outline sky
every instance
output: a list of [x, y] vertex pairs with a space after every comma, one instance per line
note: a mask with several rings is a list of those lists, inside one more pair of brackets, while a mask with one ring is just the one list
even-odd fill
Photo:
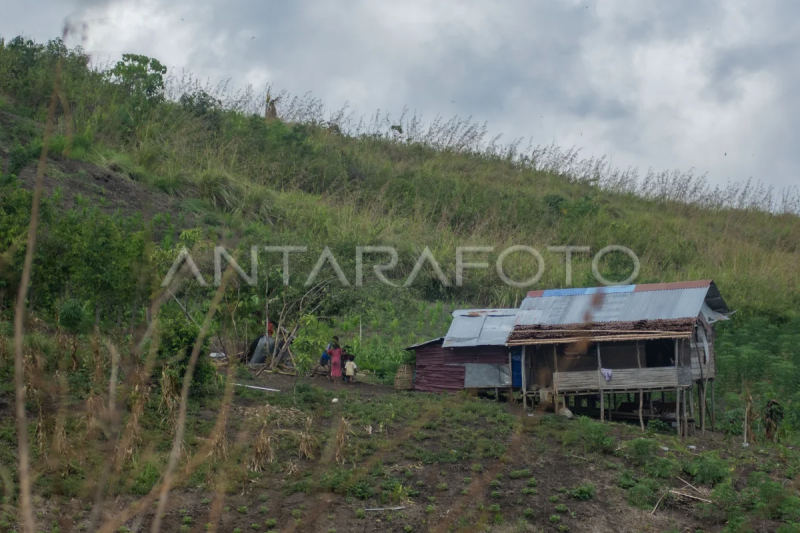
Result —
[[310, 92], [333, 111], [347, 103], [357, 115], [371, 115], [378, 109], [398, 116], [404, 107], [430, 121], [437, 115], [471, 117], [508, 142], [521, 137], [532, 144], [582, 148], [582, 156], [607, 156], [617, 167], [694, 170], [715, 184], [752, 179], [779, 188], [800, 185], [800, 152], [796, 138], [800, 117], [800, 2], [789, 0], [662, 1], [658, 0], [492, 0], [383, 1], [373, 0], [311, 0], [292, 2], [267, 0], [0, 0], [0, 36], [7, 38], [20, 34], [41, 41], [60, 35], [66, 19], [86, 29], [68, 39], [70, 45], [81, 44], [96, 61], [116, 61], [124, 52], [154, 56], [171, 69], [190, 71], [200, 78], [262, 88], [267, 84], [300, 95]]

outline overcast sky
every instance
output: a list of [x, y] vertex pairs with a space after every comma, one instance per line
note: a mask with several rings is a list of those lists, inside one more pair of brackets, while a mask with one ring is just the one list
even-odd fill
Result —
[[[461, 115], [488, 122], [491, 133], [502, 133], [507, 140], [524, 136], [539, 144], [583, 147], [583, 155], [607, 155], [620, 167], [695, 169], [716, 183], [754, 179], [779, 187], [798, 185], [800, 166], [797, 134], [800, 117], [800, 2], [769, 0], [704, 2], [668, 0], [538, 1], [375, 0], [286, 2], [257, 0], [144, 0], [140, 1], [58, 0], [0, 0], [0, 35], [7, 38], [20, 33], [40, 41], [59, 35], [65, 19], [88, 23], [83, 46], [99, 60], [116, 59], [123, 53], [140, 53], [158, 58], [170, 68], [191, 70], [199, 77], [261, 87], [268, 83], [296, 94], [311, 92], [333, 110], [348, 102], [357, 113], [367, 115], [379, 108], [397, 115], [405, 105], [426, 117]], [[76, 36], [67, 44], [80, 44]]]

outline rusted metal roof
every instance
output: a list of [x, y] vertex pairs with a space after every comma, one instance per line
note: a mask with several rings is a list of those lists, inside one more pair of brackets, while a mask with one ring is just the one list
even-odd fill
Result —
[[440, 344], [444, 341], [444, 337], [438, 337], [440, 338], [433, 339], [412, 345], [405, 348], [405, 350], [413, 350], [422, 347], [436, 344]]
[[480, 310], [458, 310], [453, 313], [453, 320], [445, 338], [443, 346], [446, 348], [457, 347], [504, 345], [509, 334], [514, 326], [519, 309], [484, 309]]

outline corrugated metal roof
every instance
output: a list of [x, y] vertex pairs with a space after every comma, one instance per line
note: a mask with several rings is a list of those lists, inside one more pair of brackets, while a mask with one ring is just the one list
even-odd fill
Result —
[[458, 310], [453, 313], [454, 319], [444, 340], [443, 347], [448, 348], [456, 347], [505, 345], [509, 335], [515, 326], [583, 324], [596, 294], [603, 293], [602, 305], [599, 309], [593, 310], [591, 320], [596, 323], [607, 322], [624, 322], [648, 320], [668, 320], [697, 317], [705, 305], [717, 313], [726, 314], [730, 312], [712, 280], [686, 282], [543, 290], [529, 292], [519, 309], [492, 309]]
[[485, 309], [483, 310], [458, 310], [453, 313], [453, 320], [443, 343], [444, 348], [458, 347], [504, 345], [509, 334], [513, 328], [519, 309]]
[[440, 338], [433, 339], [426, 341], [418, 343], [417, 344], [406, 347], [405, 350], [412, 350], [421, 347], [434, 344], [441, 343], [443, 342], [444, 338], [445, 337], [438, 337]]
[[711, 281], [672, 284], [657, 284], [602, 288], [570, 289], [559, 291], [546, 291], [530, 293], [523, 302], [516, 323], [517, 325], [556, 324], [573, 324], [585, 322], [586, 312], [591, 309], [592, 301], [598, 292], [604, 292], [601, 308], [592, 311], [591, 318], [593, 322], [605, 322], [672, 319], [697, 317], [704, 303], [723, 312], [728, 310]]

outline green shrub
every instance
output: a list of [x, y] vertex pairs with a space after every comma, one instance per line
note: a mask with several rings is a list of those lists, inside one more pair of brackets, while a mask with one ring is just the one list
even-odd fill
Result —
[[661, 488], [659, 484], [653, 480], [646, 479], [639, 482], [627, 491], [627, 501], [631, 506], [643, 509], [652, 509], [659, 497], [658, 492]]
[[374, 495], [375, 491], [374, 487], [365, 481], [359, 481], [352, 485], [348, 490], [349, 495], [361, 500], [366, 500]]
[[715, 452], [708, 452], [694, 459], [684, 466], [684, 471], [693, 477], [698, 484], [709, 485], [714, 485], [723, 481], [728, 477], [730, 470], [729, 462], [723, 459], [719, 458]]
[[366, 517], [366, 513], [364, 509], [356, 509], [354, 514], [355, 518], [359, 519], [363, 519]]
[[530, 470], [528, 469], [523, 469], [519, 470], [513, 471], [509, 473], [509, 477], [512, 479], [517, 479], [530, 476]]
[[656, 457], [644, 465], [643, 469], [648, 476], [662, 478], [666, 479], [674, 477], [680, 469], [678, 464], [674, 461], [668, 458], [660, 457]]
[[637, 438], [628, 442], [625, 451], [626, 457], [638, 465], [643, 465], [655, 458], [658, 448], [658, 444], [653, 440], [645, 438]]
[[143, 496], [149, 493], [155, 484], [159, 479], [161, 475], [161, 471], [158, 466], [150, 462], [146, 462], [138, 473], [131, 489], [131, 492], [136, 495]]
[[590, 499], [594, 497], [596, 489], [595, 485], [590, 483], [586, 483], [577, 486], [572, 489], [569, 492], [572, 497], [578, 500], [585, 501]]

